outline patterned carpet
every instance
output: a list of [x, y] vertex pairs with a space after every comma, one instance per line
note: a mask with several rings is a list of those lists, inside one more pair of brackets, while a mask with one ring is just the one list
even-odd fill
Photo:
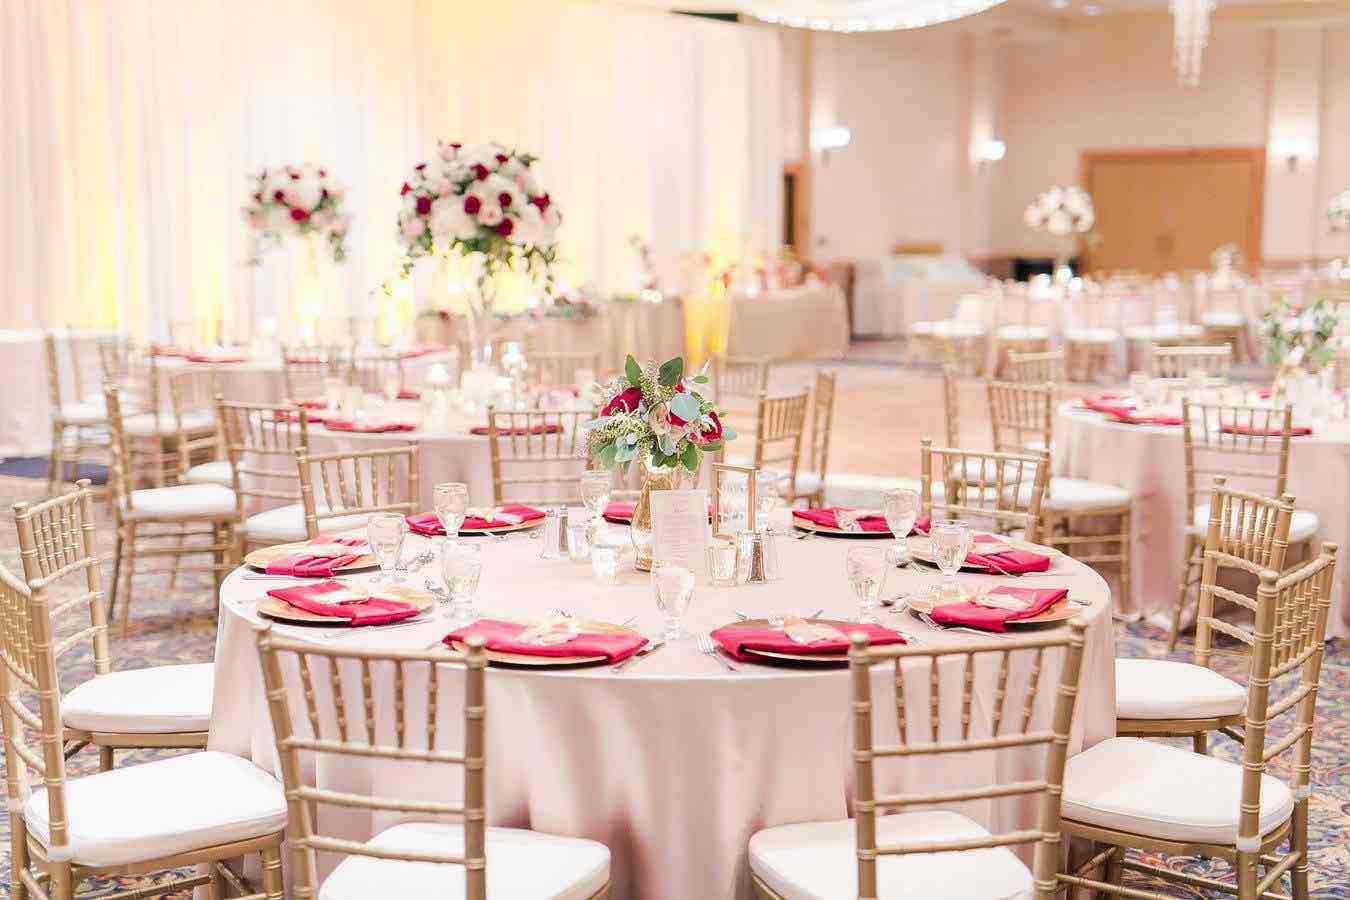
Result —
[[[1319, 702], [1314, 777], [1316, 783], [1311, 812], [1313, 897], [1350, 899], [1350, 649], [1342, 643], [1329, 645]], [[117, 668], [211, 660], [215, 643], [214, 610], [207, 591], [187, 575], [173, 592], [163, 583], [144, 578], [138, 585], [131, 636], [124, 642], [114, 636], [113, 655]], [[1161, 631], [1147, 625], [1121, 624], [1116, 631], [1119, 656], [1161, 656], [1165, 645]], [[6, 508], [15, 501], [38, 498], [45, 485], [40, 481], [0, 476], [0, 497]], [[1227, 879], [1228, 869], [1223, 862], [1174, 857], [1166, 864], [1190, 873]], [[0, 517], [0, 559], [17, 568], [16, 542], [11, 515]], [[115, 879], [85, 886], [94, 897], [133, 886], [149, 886], [149, 879]], [[0, 822], [0, 880], [7, 898], [9, 881], [8, 820]], [[68, 769], [77, 775], [97, 771], [97, 754], [87, 751], [77, 756]], [[1195, 898], [1226, 896], [1168, 885], [1173, 896]], [[84, 677], [90, 661], [76, 658], [64, 673], [75, 680]], [[151, 752], [125, 752], [118, 755], [119, 766], [154, 758]], [[1215, 753], [1235, 759], [1235, 745], [1220, 738]], [[111, 536], [106, 525], [100, 532], [105, 553], [111, 551]], [[1158, 887], [1136, 876], [1128, 876], [1128, 885]], [[1189, 649], [1183, 646], [1173, 658], [1187, 659]], [[189, 892], [165, 896], [188, 897]]]

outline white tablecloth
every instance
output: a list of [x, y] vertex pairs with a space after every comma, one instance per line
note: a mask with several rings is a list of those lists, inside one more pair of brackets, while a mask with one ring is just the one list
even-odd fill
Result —
[[[285, 399], [285, 382], [281, 358], [265, 358], [249, 359], [243, 362], [213, 363], [191, 362], [179, 357], [161, 357], [156, 362], [157, 369], [164, 381], [162, 396], [168, 401], [167, 378], [170, 374], [212, 367], [216, 370], [219, 388], [225, 399], [239, 402], [262, 403], [275, 403]], [[406, 385], [410, 390], [422, 387], [425, 373], [428, 367], [438, 363], [448, 366], [452, 374], [457, 370], [458, 352], [451, 350], [424, 353], [404, 359], [403, 363]], [[370, 389], [378, 389], [379, 385], [370, 385]]]
[[[0, 330], [0, 456], [26, 456], [45, 455], [50, 449], [52, 433], [51, 408], [43, 330], [38, 329]], [[98, 396], [101, 389], [101, 369], [97, 348], [99, 339], [114, 336], [110, 331], [79, 330], [57, 332], [62, 403], [71, 404]], [[75, 367], [79, 369], [79, 386], [85, 396], [77, 396]]]
[[[747, 900], [752, 897], [744, 851], [752, 833], [769, 825], [846, 818], [850, 808], [850, 726], [846, 669], [788, 669], [747, 664], [732, 674], [682, 641], [616, 674], [606, 667], [547, 671], [493, 669], [488, 672], [488, 822], [604, 841], [612, 852], [615, 900]], [[655, 634], [661, 626], [646, 576], [626, 569], [617, 586], [599, 586], [586, 563], [540, 560], [537, 542], [521, 537], [483, 544], [484, 573], [477, 601], [486, 611], [515, 615], [541, 614], [559, 605], [578, 615], [618, 622], [637, 616], [636, 628]], [[244, 756], [278, 772], [256, 657], [256, 600], [270, 584], [242, 579], [236, 571], [223, 585], [209, 747]], [[820, 608], [840, 618], [853, 611], [843, 574], [844, 552], [856, 542], [818, 538], [782, 547], [784, 578], [773, 585], [697, 589], [685, 625], [702, 632], [734, 620], [733, 612]], [[1066, 558], [1054, 564], [1063, 581], [1038, 580], [1037, 585], [1062, 584], [1089, 607], [1083, 614], [1090, 624], [1071, 753], [1114, 734], [1113, 636], [1107, 588], [1098, 574]], [[1044, 750], [1018, 754], [964, 756], [959, 765], [920, 759], [879, 767], [879, 790], [950, 788], [1027, 778]], [[459, 772], [342, 759], [305, 773], [326, 788], [450, 800], [458, 795]], [[433, 621], [391, 630], [368, 629], [337, 640], [342, 647], [424, 648], [446, 632], [447, 624]], [[968, 804], [964, 811], [993, 828], [1035, 827], [1035, 804], [1014, 800]], [[354, 809], [320, 818], [327, 832], [362, 840], [399, 820]], [[438, 721], [457, 747], [462, 683], [451, 670], [440, 688]], [[1062, 655], [1047, 654], [1035, 719], [1047, 725]], [[997, 668], [988, 658], [977, 666], [976, 720], [988, 721]], [[961, 667], [942, 669], [944, 715], [960, 716]], [[877, 741], [896, 740], [890, 701], [878, 700]], [[926, 711], [927, 669], [913, 671], [912, 706]], [[882, 665], [874, 676], [878, 697], [891, 697], [892, 668]], [[913, 589], [920, 575], [895, 571], [887, 590]], [[882, 612], [885, 621], [931, 637], [916, 621]], [[1031, 659], [1016, 658], [1010, 685], [1024, 684]], [[425, 539], [411, 537], [405, 555], [425, 549]], [[306, 635], [303, 627], [277, 626], [288, 635]], [[412, 576], [417, 584], [436, 570], [434, 566]]]
[[[1122, 613], [1155, 616], [1168, 623], [1176, 600], [1183, 559], [1185, 518], [1185, 476], [1182, 429], [1178, 426], [1140, 426], [1110, 422], [1097, 413], [1065, 405], [1059, 408], [1055, 428], [1055, 474], [1114, 484], [1133, 492], [1131, 569], [1133, 602]], [[1343, 548], [1350, 545], [1350, 521], [1345, 513], [1350, 500], [1350, 423], [1340, 422], [1323, 427], [1313, 436], [1293, 438], [1287, 490], [1295, 496], [1298, 508], [1316, 512], [1320, 521], [1319, 540], [1336, 542]], [[1350, 582], [1338, 569], [1328, 633], [1332, 638], [1350, 633]]]
[[732, 300], [727, 353], [733, 356], [765, 358], [775, 360], [838, 358], [847, 352], [849, 341], [847, 302], [840, 287], [822, 282], [809, 282], [799, 287], [780, 289], [753, 297], [739, 296]]
[[954, 316], [958, 300], [962, 295], [981, 290], [988, 279], [961, 260], [941, 259], [947, 264], [939, 269], [927, 261], [931, 258], [916, 260], [892, 256], [874, 260], [860, 260], [854, 268], [852, 333], [861, 336], [897, 337], [907, 335], [912, 322], [949, 319]]

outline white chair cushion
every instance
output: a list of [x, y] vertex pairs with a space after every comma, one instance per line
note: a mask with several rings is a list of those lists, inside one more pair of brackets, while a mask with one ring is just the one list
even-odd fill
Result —
[[1063, 512], [1109, 506], [1128, 506], [1131, 502], [1131, 495], [1128, 490], [1114, 485], [1074, 478], [1054, 477], [1050, 482], [1044, 506], [1050, 511]]
[[1046, 326], [1038, 325], [1011, 324], [1000, 326], [996, 332], [996, 336], [1000, 339], [1014, 341], [1044, 340], [1049, 338], [1050, 332]]
[[[307, 536], [304, 520], [303, 507], [299, 504], [292, 504], [249, 516], [243, 523], [243, 532], [250, 541], [273, 541], [278, 543], [305, 540]], [[327, 534], [366, 526], [369, 515], [351, 515], [320, 521], [321, 530]], [[319, 507], [318, 512], [323, 513], [323, 508]]]
[[1064, 329], [1064, 338], [1066, 342], [1085, 344], [1106, 344], [1113, 343], [1119, 339], [1120, 333], [1114, 329], [1099, 327], [1072, 327]]
[[[757, 877], [786, 900], [854, 900], [858, 896], [855, 821], [847, 819], [829, 822], [785, 825], [756, 832], [749, 841], [749, 865]], [[1033, 877], [1025, 865], [1005, 847], [956, 852], [883, 856], [877, 861], [878, 896], [890, 900], [934, 900], [1006, 900], [1034, 897]], [[989, 833], [975, 822], [959, 814], [941, 809], [878, 817], [876, 821], [877, 842], [881, 845], [916, 843], [986, 837]]]
[[102, 403], [88, 402], [66, 404], [61, 407], [60, 416], [66, 423], [78, 425], [96, 425], [105, 424], [107, 419], [106, 407]]
[[167, 487], [132, 491], [130, 508], [123, 507], [123, 517], [129, 520], [174, 520], [186, 518], [232, 517], [236, 510], [235, 496], [232, 490], [213, 484], [186, 484]]
[[[140, 437], [172, 435], [178, 432], [178, 420], [172, 411], [160, 412], [158, 423], [152, 413], [144, 413], [125, 418], [124, 429], [128, 436]], [[196, 411], [184, 414], [182, 421], [183, 430], [187, 432], [201, 432], [213, 430], [217, 422], [213, 413], [202, 411]]]
[[[288, 811], [281, 783], [241, 756], [212, 751], [201, 751], [115, 769], [68, 781], [66, 793], [70, 843], [76, 863], [94, 866], [112, 866], [156, 859], [195, 849], [263, 836], [283, 829]], [[24, 805], [23, 815], [30, 834], [45, 847], [50, 845], [46, 788], [35, 791]]]
[[961, 320], [940, 320], [936, 321], [925, 321], [915, 322], [910, 325], [910, 332], [914, 334], [947, 337], [978, 337], [985, 334], [985, 328], [981, 323]]
[[1127, 327], [1124, 332], [1127, 339], [1133, 341], [1172, 340], [1198, 337], [1203, 334], [1203, 327], [1197, 324], [1185, 323], [1156, 325], [1145, 324]]
[[233, 488], [232, 468], [228, 460], [217, 460], [194, 466], [182, 474], [181, 480], [185, 483], [206, 484], [214, 484], [229, 488]]
[[115, 672], [97, 676], [76, 686], [61, 702], [62, 720], [67, 727], [86, 731], [142, 734], [188, 732], [203, 732], [208, 730], [213, 698], [214, 664], [202, 664], [157, 666]]
[[[1290, 544], [1300, 543], [1314, 536], [1319, 530], [1320, 522], [1316, 513], [1306, 510], [1300, 510], [1296, 509], [1291, 517], [1290, 530], [1288, 540]], [[1201, 536], [1205, 535], [1208, 529], [1210, 510], [1208, 504], [1197, 505], [1193, 518], [1192, 527], [1195, 533]]]
[[[1240, 765], [1173, 746], [1135, 738], [1112, 738], [1068, 759], [1063, 786], [1063, 817], [1078, 822], [1166, 839], [1233, 845], [1237, 837], [1243, 770]], [[1280, 780], [1265, 774], [1261, 778], [1259, 828], [1263, 836], [1290, 817], [1295, 804], [1289, 788]]]
[[1117, 717], [1129, 719], [1173, 719], [1206, 718], [1240, 714], [1245, 709], [1246, 691], [1242, 686], [1206, 667], [1177, 661], [1135, 658], [1115, 660]]
[[[486, 829], [486, 869], [487, 897], [509, 900], [588, 900], [609, 881], [610, 853], [606, 846], [594, 841], [553, 836], [520, 829], [490, 828]], [[458, 865], [397, 861], [352, 855], [341, 861], [319, 888], [319, 900], [371, 900], [380, 896], [405, 900], [461, 900], [465, 895], [464, 868]], [[369, 846], [390, 850], [463, 854], [463, 827], [459, 823], [409, 823], [388, 828], [369, 841]]]
[[1216, 310], [1201, 314], [1201, 321], [1203, 325], [1224, 328], [1235, 328], [1242, 327], [1246, 324], [1246, 320], [1242, 313], [1229, 310]]

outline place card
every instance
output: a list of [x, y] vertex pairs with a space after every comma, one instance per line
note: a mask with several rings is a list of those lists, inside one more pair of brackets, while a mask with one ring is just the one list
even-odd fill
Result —
[[698, 577], [703, 577], [707, 571], [706, 549], [709, 541], [708, 514], [708, 494], [703, 490], [651, 491], [652, 549], [653, 560], [677, 565], [690, 570]]

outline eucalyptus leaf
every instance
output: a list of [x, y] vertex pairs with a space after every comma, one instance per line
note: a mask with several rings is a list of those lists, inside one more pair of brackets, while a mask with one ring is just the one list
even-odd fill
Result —
[[637, 451], [635, 446], [631, 445], [627, 445], [619, 447], [615, 455], [615, 461], [619, 463], [626, 463], [637, 457]]
[[737, 433], [734, 428], [724, 423], [723, 426], [723, 442], [733, 440], [737, 437]]
[[665, 387], [674, 387], [680, 380], [683, 374], [684, 362], [682, 358], [677, 357], [663, 363], [660, 367], [658, 375], [658, 382]]
[[705, 384], [709, 383], [709, 379], [707, 375], [700, 374], [691, 379], [696, 383], [701, 384]]
[[697, 421], [701, 415], [700, 405], [696, 397], [688, 393], [676, 393], [669, 402], [670, 410], [680, 418], [687, 422]]
[[635, 359], [631, 354], [626, 357], [625, 368], [625, 373], [630, 385], [634, 387], [641, 387], [642, 369]]
[[715, 452], [719, 450], [724, 446], [723, 442], [719, 440], [699, 445], [699, 449], [704, 452]]
[[675, 452], [675, 445], [669, 434], [661, 434], [659, 441], [659, 445], [662, 452], [667, 455], [673, 455]]
[[601, 447], [597, 454], [602, 465], [607, 469], [611, 469], [614, 467], [616, 460], [617, 447], [614, 443], [610, 443]]

